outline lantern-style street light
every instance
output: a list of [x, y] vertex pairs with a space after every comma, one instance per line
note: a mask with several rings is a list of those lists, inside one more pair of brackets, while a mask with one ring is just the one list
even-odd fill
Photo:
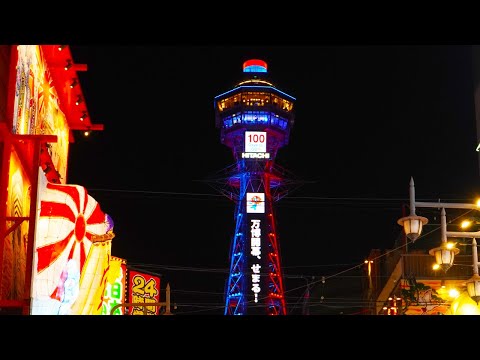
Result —
[[441, 246], [430, 250], [429, 254], [435, 257], [436, 264], [445, 272], [453, 265], [455, 255], [459, 253], [459, 249], [452, 243], [447, 242], [447, 235], [446, 214], [445, 209], [446, 208], [442, 207], [441, 212]]
[[480, 301], [480, 280], [476, 238], [480, 238], [480, 231], [472, 232], [463, 232], [447, 231], [446, 214], [445, 208], [456, 209], [479, 210], [478, 204], [458, 203], [426, 202], [416, 202], [413, 177], [410, 181], [410, 216], [404, 217], [397, 221], [399, 225], [403, 226], [406, 236], [414, 242], [421, 234], [423, 225], [427, 224], [428, 220], [415, 214], [415, 207], [426, 208], [441, 208], [441, 245], [429, 251], [429, 254], [435, 257], [435, 261], [445, 273], [453, 265], [455, 255], [459, 253], [459, 249], [453, 244], [447, 241], [447, 237], [464, 238], [472, 238], [472, 258], [473, 276], [467, 282], [467, 290], [470, 297], [476, 302]]
[[416, 215], [415, 210], [415, 190], [414, 185], [413, 178], [411, 178], [410, 183], [410, 215], [405, 217], [400, 218], [397, 222], [399, 225], [403, 226], [406, 235], [413, 243], [420, 236], [424, 225], [428, 223], [428, 219], [424, 217]]
[[473, 276], [467, 282], [467, 291], [469, 295], [477, 304], [480, 300], [480, 279], [478, 266], [477, 243], [475, 238], [473, 238], [472, 243], [472, 247], [473, 269]]

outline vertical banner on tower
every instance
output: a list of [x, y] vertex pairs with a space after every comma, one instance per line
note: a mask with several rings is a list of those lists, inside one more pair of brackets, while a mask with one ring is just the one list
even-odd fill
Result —
[[[268, 270], [265, 265], [266, 251], [263, 247], [265, 234], [265, 193], [247, 193], [246, 198], [246, 211], [248, 215], [247, 233], [248, 245], [248, 264], [249, 270], [249, 300], [256, 304], [259, 303], [266, 293], [267, 289], [264, 288], [265, 281], [262, 278]], [[249, 310], [249, 314], [258, 312], [254, 309], [263, 309], [259, 307], [252, 306]]]
[[128, 313], [130, 315], [159, 315], [159, 306], [149, 306], [146, 304], [160, 302], [160, 277], [133, 270], [129, 270], [129, 283], [128, 290], [130, 303], [136, 303], [140, 305], [130, 306]]

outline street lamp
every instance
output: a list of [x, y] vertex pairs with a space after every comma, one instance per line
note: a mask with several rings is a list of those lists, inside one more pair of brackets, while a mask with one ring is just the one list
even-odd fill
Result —
[[473, 238], [472, 243], [472, 247], [473, 269], [473, 276], [467, 282], [467, 291], [469, 295], [477, 304], [480, 300], [480, 279], [478, 266], [477, 243], [475, 238]]
[[459, 253], [459, 249], [454, 247], [455, 245], [447, 242], [447, 235], [446, 214], [445, 209], [446, 208], [442, 207], [441, 214], [441, 246], [430, 250], [429, 254], [435, 257], [436, 263], [445, 273], [453, 264], [455, 255]]
[[[467, 291], [470, 297], [476, 302], [480, 301], [480, 282], [479, 269], [476, 238], [480, 238], [480, 231], [472, 232], [461, 232], [447, 231], [446, 216], [445, 208], [458, 209], [462, 209], [479, 210], [479, 204], [453, 203], [429, 202], [415, 202], [414, 182], [412, 177], [410, 183], [410, 207], [411, 211], [410, 216], [404, 217], [398, 220], [398, 224], [404, 227], [405, 234], [413, 241], [421, 235], [422, 225], [419, 223], [415, 229], [412, 228], [410, 222], [416, 217], [415, 212], [415, 207], [432, 208], [441, 208], [441, 238], [442, 242], [441, 246], [430, 250], [429, 254], [435, 257], [436, 263], [446, 272], [453, 264], [455, 255], [459, 253], [459, 249], [453, 244], [447, 242], [447, 237], [464, 238], [472, 238], [472, 258], [473, 276], [467, 282]], [[422, 218], [426, 220], [419, 219], [424, 225], [429, 220]], [[414, 230], [418, 230], [416, 233]]]
[[419, 237], [422, 231], [423, 225], [428, 224], [428, 219], [424, 217], [415, 215], [415, 192], [413, 178], [411, 178], [410, 185], [410, 215], [405, 217], [400, 218], [397, 222], [399, 225], [403, 226], [406, 235], [413, 243]]

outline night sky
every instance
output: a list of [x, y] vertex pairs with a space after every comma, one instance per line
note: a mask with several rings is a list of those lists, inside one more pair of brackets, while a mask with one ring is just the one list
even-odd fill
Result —
[[104, 124], [105, 129], [86, 138], [75, 132], [75, 142], [71, 144], [67, 183], [85, 186], [115, 223], [112, 254], [127, 260], [128, 265], [162, 275], [162, 287], [169, 281], [178, 314], [223, 314], [223, 293], [229, 265], [229, 247], [234, 228], [234, 203], [214, 190], [206, 181], [210, 176], [234, 163], [232, 151], [220, 143], [220, 130], [215, 127], [213, 97], [233, 88], [242, 78], [242, 62], [254, 58], [267, 61], [269, 78], [277, 88], [296, 98], [295, 121], [288, 145], [279, 151], [276, 162], [303, 181], [303, 185], [276, 203], [277, 228], [286, 288], [290, 305], [296, 305], [302, 293], [291, 289], [305, 287], [304, 278], [330, 276], [363, 262], [372, 249], [392, 249], [402, 229], [396, 222], [402, 215], [402, 205], [407, 203], [410, 176], [415, 180], [417, 200], [470, 202], [480, 194], [476, 136], [471, 48], [463, 45], [289, 46], [258, 46], [116, 45], [70, 45], [75, 63], [88, 64], [88, 72], [78, 73], [92, 122]]

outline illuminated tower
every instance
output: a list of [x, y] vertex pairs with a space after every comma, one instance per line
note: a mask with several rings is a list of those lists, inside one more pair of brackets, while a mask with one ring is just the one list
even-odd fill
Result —
[[223, 183], [230, 189], [222, 192], [236, 202], [235, 219], [235, 231], [232, 239], [230, 253], [230, 270], [225, 291], [225, 315], [286, 315], [286, 310], [279, 244], [277, 240], [276, 225], [273, 203], [286, 194], [285, 187], [287, 181], [285, 177], [286, 171], [274, 163], [278, 150], [288, 143], [290, 130], [294, 122], [293, 106], [295, 98], [277, 89], [267, 78], [267, 63], [261, 60], [254, 59], [246, 61], [243, 65], [244, 79], [232, 89], [215, 97], [214, 102], [216, 127], [221, 129], [221, 142], [232, 149], [236, 163], [227, 170]]

